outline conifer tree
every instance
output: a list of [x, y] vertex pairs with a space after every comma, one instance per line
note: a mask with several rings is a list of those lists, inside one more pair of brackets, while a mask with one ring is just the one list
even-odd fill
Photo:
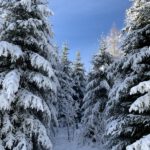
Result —
[[52, 68], [51, 64], [48, 59], [48, 55], [51, 51], [51, 45], [50, 40], [51, 30], [48, 23], [47, 17], [52, 14], [48, 8], [46, 0], [0, 0], [0, 6], [3, 11], [3, 20], [2, 31], [0, 35], [0, 104], [0, 118], [1, 122], [0, 127], [0, 149], [15, 150], [52, 150], [52, 145], [47, 129], [50, 124], [52, 115], [53, 107], [52, 102], [49, 103], [49, 99], [45, 93], [49, 92], [55, 94], [57, 87], [57, 79]]
[[63, 49], [63, 51], [60, 64], [59, 67], [59, 75], [58, 80], [59, 78], [60, 87], [58, 93], [58, 113], [60, 126], [66, 126], [68, 127], [74, 124], [75, 112], [73, 96], [74, 94], [73, 86], [74, 84], [72, 78], [72, 72], [71, 63], [69, 59], [68, 60], [69, 49], [67, 44], [64, 44]]
[[75, 93], [73, 97], [74, 99], [76, 114], [76, 123], [79, 123], [81, 120], [82, 113], [81, 108], [83, 104], [83, 99], [85, 92], [86, 80], [84, 67], [82, 63], [81, 64], [81, 59], [80, 52], [77, 52], [76, 60], [73, 66], [73, 75], [72, 75], [74, 83], [73, 90], [74, 88]]
[[109, 85], [107, 79], [107, 74], [106, 70], [112, 60], [112, 58], [110, 54], [106, 52], [106, 45], [105, 40], [103, 37], [101, 40], [100, 49], [98, 53], [99, 54], [94, 55], [92, 62], [92, 69], [89, 74], [88, 77], [88, 83], [86, 89], [86, 93], [84, 97], [84, 102], [83, 106], [84, 114], [82, 120], [83, 128], [81, 132], [82, 135], [84, 139], [85, 140], [90, 138], [93, 142], [99, 140], [99, 135], [100, 137], [102, 133], [101, 128], [102, 130], [102, 125], [103, 111], [104, 111], [107, 100], [107, 97], [109, 89]]
[[[109, 94], [109, 101], [106, 108], [107, 108], [106, 112], [109, 117], [107, 121], [106, 133], [109, 138], [107, 145], [107, 149], [114, 150], [124, 150], [128, 144], [134, 144], [127, 147], [128, 150], [138, 150], [149, 149], [149, 141], [148, 143], [149, 135], [143, 138], [142, 139], [142, 137], [150, 133], [150, 119], [149, 114], [150, 110], [149, 101], [149, 78], [150, 80], [149, 72], [150, 68], [149, 67], [150, 51], [149, 47], [150, 35], [150, 2], [149, 0], [133, 0], [133, 4], [131, 8], [127, 12], [126, 27], [124, 31], [123, 45], [122, 48], [125, 52], [126, 56], [111, 66], [112, 71], [114, 69], [113, 73], [110, 75], [115, 76], [116, 81], [114, 81], [114, 85]], [[140, 140], [138, 142], [134, 143], [136, 140]]]

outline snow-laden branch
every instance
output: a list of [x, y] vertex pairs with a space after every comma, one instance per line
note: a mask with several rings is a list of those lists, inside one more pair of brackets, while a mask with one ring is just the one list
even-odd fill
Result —
[[15, 95], [18, 91], [20, 79], [20, 72], [19, 74], [18, 70], [13, 70], [6, 74], [2, 82], [2, 86], [3, 88], [0, 92], [0, 110], [10, 110], [10, 106], [12, 101], [14, 101]]
[[51, 119], [51, 113], [47, 105], [43, 99], [38, 96], [37, 96], [30, 92], [24, 89], [23, 89], [19, 91], [18, 94], [18, 100], [17, 105], [23, 107], [25, 109], [29, 108], [34, 109], [38, 110], [36, 111], [40, 111], [45, 112]]
[[[11, 132], [10, 131], [7, 135], [7, 137], [5, 139], [5, 148], [12, 149], [15, 141], [15, 137], [13, 133]], [[1, 148], [0, 147], [0, 149], [1, 149]]]
[[136, 79], [137, 80], [138, 79], [137, 75], [133, 75], [133, 76], [126, 77], [125, 80], [119, 81], [117, 84], [120, 86], [117, 86], [116, 95], [115, 93], [116, 100], [120, 100], [118, 99], [123, 95], [120, 93], [124, 93], [129, 91], [127, 90], [131, 87], [129, 86], [134, 83]]
[[2, 140], [0, 140], [0, 148], [1, 150], [5, 150], [5, 148], [2, 143]]
[[8, 114], [5, 114], [3, 117], [3, 125], [1, 129], [1, 134], [3, 135], [7, 134], [7, 133], [12, 131], [13, 129], [13, 125], [12, 125]]
[[4, 79], [7, 73], [8, 72], [4, 72], [0, 73], [0, 84], [2, 87], [3, 81]]
[[21, 48], [17, 46], [12, 44], [5, 41], [1, 41], [0, 44], [0, 56], [7, 57], [10, 55], [11, 57], [11, 61], [14, 62], [21, 57], [22, 57], [23, 54]]
[[31, 133], [34, 133], [35, 137], [36, 135], [37, 137], [38, 144], [42, 145], [42, 147], [46, 148], [44, 149], [52, 150], [52, 144], [47, 134], [46, 129], [42, 123], [38, 120], [31, 118], [33, 117], [25, 119], [24, 123], [23, 121], [23, 126], [27, 126], [23, 128], [27, 128], [26, 127], [30, 129], [31, 130], [27, 131], [28, 133], [32, 135]]
[[120, 122], [120, 119], [115, 119], [117, 120], [112, 120], [111, 122], [107, 124], [106, 129], [106, 135], [110, 136], [111, 135], [112, 136], [116, 134], [120, 134], [117, 132], [119, 132], [118, 127], [120, 129], [121, 128], [120, 124], [117, 123]]
[[150, 79], [149, 81], [145, 81], [140, 83], [136, 86], [135, 85], [132, 89], [131, 87], [130, 94], [131, 95], [138, 93], [138, 92], [142, 94], [146, 92], [150, 91]]
[[34, 18], [28, 18], [30, 19], [22, 20], [18, 20], [15, 22], [10, 23], [7, 27], [5, 31], [6, 32], [10, 31], [15, 30], [18, 28], [27, 29], [28, 28], [32, 28], [34, 31], [35, 29], [34, 33], [37, 32], [39, 32], [38, 28], [43, 26], [43, 23], [45, 23], [41, 20]]
[[130, 107], [129, 112], [136, 111], [136, 112], [139, 111], [137, 112], [142, 113], [146, 111], [150, 110], [150, 79], [149, 81], [145, 81], [140, 83], [136, 86], [135, 85], [132, 89], [131, 87], [130, 94], [131, 95], [133, 95], [139, 93], [143, 94], [146, 93], [145, 95], [140, 97], [137, 99], [136, 100]]
[[145, 136], [139, 140], [132, 144], [126, 147], [128, 148], [125, 149], [130, 150], [149, 150], [150, 148], [150, 134], [146, 136]]
[[[33, 27], [36, 31], [38, 26], [39, 27], [43, 25], [43, 24], [42, 20], [37, 19], [33, 18], [30, 18], [26, 20], [19, 20], [15, 23], [18, 23], [20, 27], [24, 28], [32, 26], [30, 27]], [[10, 25], [11, 25], [11, 24], [10, 23]]]
[[42, 68], [44, 72], [45, 71], [47, 73], [49, 78], [54, 77], [55, 76], [51, 65], [49, 61], [48, 61], [44, 58], [43, 57], [36, 53], [32, 53], [29, 55], [32, 67], [39, 69]]
[[38, 86], [37, 87], [41, 89], [41, 88], [45, 90], [51, 90], [56, 93], [57, 89], [56, 85], [55, 85], [54, 81], [53, 81], [47, 77], [42, 75], [41, 73], [33, 72], [26, 72], [26, 78], [30, 81], [28, 82], [34, 83]]
[[32, 145], [33, 146], [29, 140], [30, 139], [27, 139], [25, 134], [20, 131], [17, 131], [15, 138], [15, 141], [17, 141], [17, 143], [13, 149], [16, 150], [20, 149], [25, 150], [32, 150], [33, 149]]
[[145, 94], [145, 95], [138, 98], [130, 107], [129, 112], [135, 111], [135, 112], [139, 111], [137, 112], [142, 113], [146, 111], [150, 110], [150, 93], [149, 93]]
[[22, 6], [26, 7], [28, 11], [31, 11], [32, 1], [33, 0], [21, 0], [20, 3]]
[[16, 69], [12, 71], [7, 74], [6, 75], [3, 81], [3, 90], [6, 92], [8, 100], [12, 100], [13, 99], [16, 92], [18, 91], [20, 79], [20, 74], [18, 70]]
[[54, 13], [47, 7], [44, 5], [38, 5], [38, 7], [37, 7], [39, 11], [40, 11], [42, 15], [46, 17], [51, 16], [53, 16]]
[[25, 110], [26, 109], [29, 108], [36, 109], [38, 111], [42, 111], [44, 110], [42, 100], [41, 98], [37, 96], [26, 90], [20, 90], [18, 93], [18, 104], [19, 106], [23, 106]]
[[[40, 13], [41, 15], [42, 13], [42, 17], [47, 17], [53, 15], [53, 13], [47, 6], [46, 4], [45, 6], [46, 1], [44, 0], [45, 1], [42, 0], [37, 1], [39, 2], [39, 3], [36, 8], [36, 10], [37, 8]], [[22, 0], [19, 2], [17, 3], [20, 4], [26, 8], [28, 12], [29, 10], [29, 12], [33, 11], [34, 7], [33, 6], [35, 5], [32, 4], [32, 0]]]
[[149, 47], [145, 47], [141, 49], [139, 53], [136, 53], [132, 55], [129, 55], [128, 58], [124, 63], [122, 67], [122, 69], [124, 69], [128, 68], [128, 65], [129, 67], [132, 63], [132, 69], [135, 65], [136, 67], [136, 64], [140, 64], [143, 60], [143, 58], [148, 57], [150, 56], [150, 48]]
[[10, 110], [10, 103], [7, 98], [7, 93], [5, 93], [5, 92], [1, 90], [0, 93], [0, 110]]

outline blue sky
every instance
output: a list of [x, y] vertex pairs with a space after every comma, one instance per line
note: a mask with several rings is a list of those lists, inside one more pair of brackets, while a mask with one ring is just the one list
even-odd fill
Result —
[[121, 29], [124, 25], [125, 11], [130, 5], [129, 0], [50, 0], [50, 7], [54, 13], [54, 17], [51, 17], [51, 21], [53, 26], [54, 35], [54, 39], [60, 48], [65, 41], [69, 44], [70, 52], [70, 56], [69, 56], [71, 60], [75, 59], [76, 50], [81, 52], [82, 60], [84, 63], [87, 70], [89, 69], [91, 59], [93, 54], [95, 54], [98, 49], [99, 44], [98, 41], [100, 37], [101, 34], [107, 34], [114, 23], [115, 23], [118, 28]]

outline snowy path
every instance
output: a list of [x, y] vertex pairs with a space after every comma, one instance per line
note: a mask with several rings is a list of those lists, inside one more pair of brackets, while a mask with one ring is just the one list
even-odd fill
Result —
[[78, 145], [76, 140], [72, 140], [70, 143], [67, 139], [67, 133], [66, 129], [60, 129], [58, 133], [55, 141], [56, 141], [54, 145], [55, 145], [54, 148], [54, 150], [99, 150], [99, 149], [88, 146], [80, 146]]

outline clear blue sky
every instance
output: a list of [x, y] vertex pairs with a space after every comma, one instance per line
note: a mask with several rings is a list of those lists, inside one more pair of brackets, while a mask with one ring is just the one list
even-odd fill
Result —
[[49, 0], [50, 2], [50, 7], [54, 13], [54, 16], [50, 18], [53, 26], [54, 35], [55, 33], [54, 39], [60, 48], [65, 41], [69, 44], [70, 52], [70, 56], [69, 56], [71, 60], [74, 60], [76, 52], [76, 51], [80, 51], [81, 52], [82, 60], [85, 64], [85, 68], [88, 70], [93, 53], [94, 55], [98, 49], [98, 45], [99, 45], [98, 41], [100, 37], [101, 34], [107, 34], [114, 23], [115, 23], [118, 28], [121, 29], [124, 25], [125, 12], [127, 8], [129, 8], [130, 5], [129, 0]]

